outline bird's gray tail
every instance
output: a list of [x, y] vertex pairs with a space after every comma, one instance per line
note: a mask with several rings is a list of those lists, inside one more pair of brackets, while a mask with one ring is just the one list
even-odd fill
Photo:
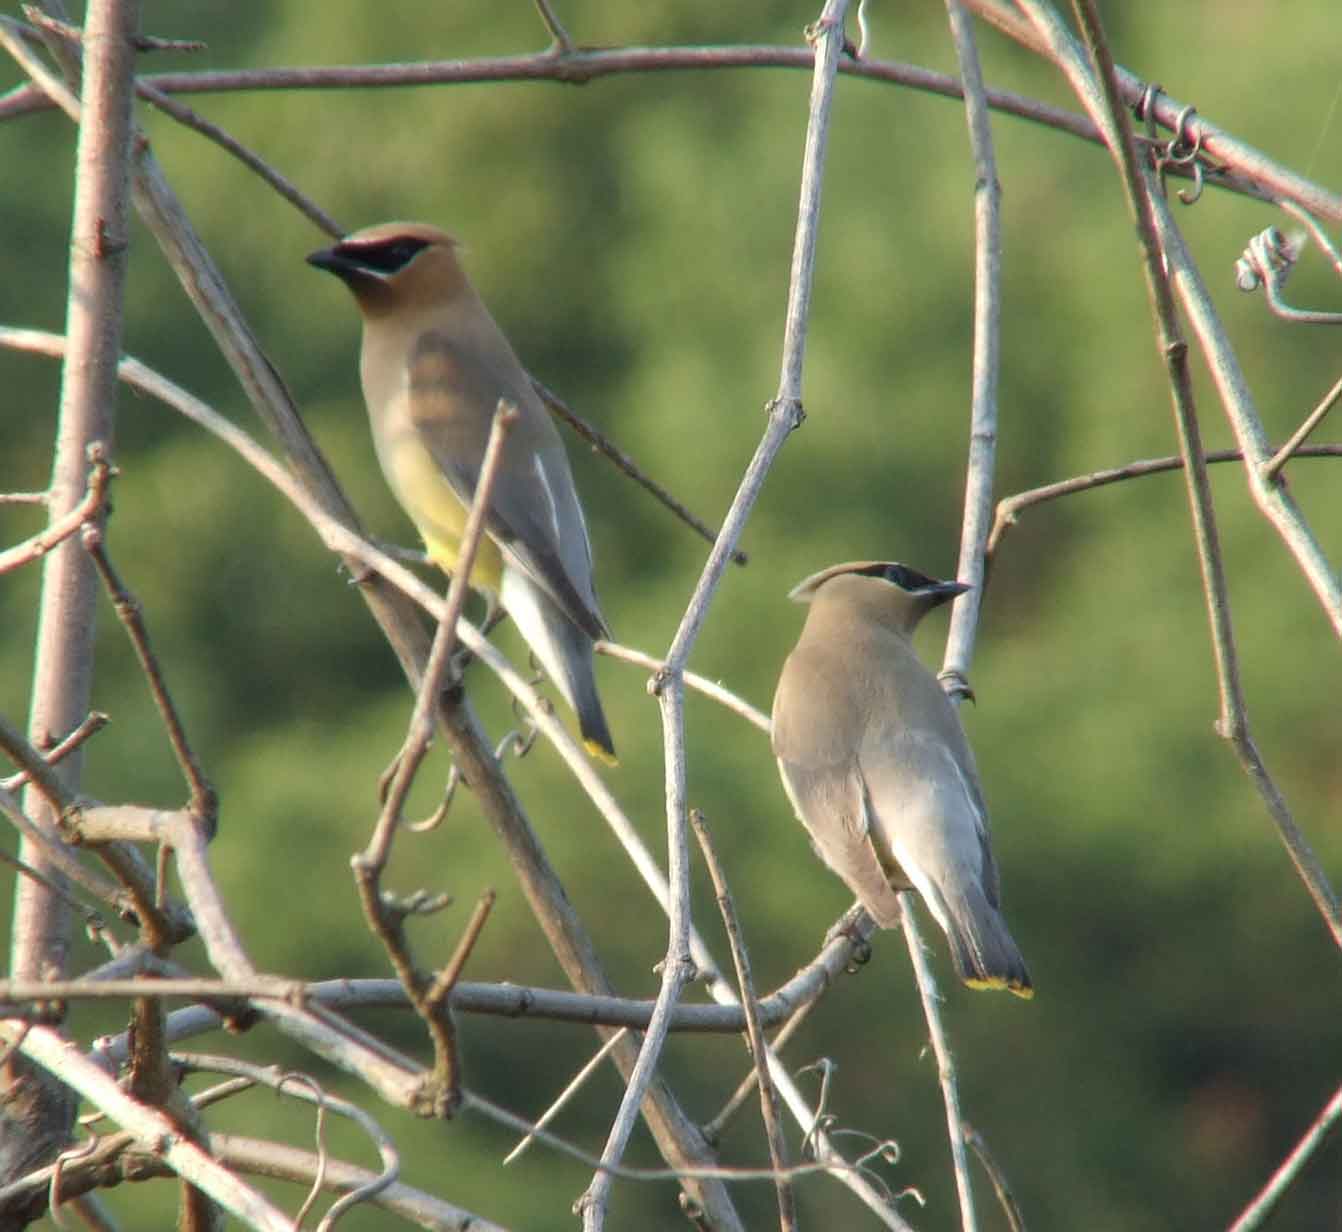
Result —
[[545, 591], [520, 572], [505, 568], [500, 597], [502, 603], [546, 673], [559, 689], [577, 716], [583, 742], [589, 753], [609, 765], [618, 764], [611, 735], [596, 687], [593, 659], [593, 639], [571, 621]]
[[957, 973], [966, 986], [978, 989], [1006, 989], [1026, 999], [1033, 997], [1033, 986], [1023, 958], [998, 908], [992, 904], [978, 886], [971, 886], [965, 894], [944, 901], [948, 916], [946, 931]]

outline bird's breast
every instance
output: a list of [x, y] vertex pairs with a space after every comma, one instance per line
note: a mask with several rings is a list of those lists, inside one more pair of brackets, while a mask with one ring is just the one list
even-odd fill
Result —
[[[408, 409], [392, 406], [389, 421], [380, 425], [375, 419], [373, 429], [377, 457], [388, 483], [399, 502], [415, 524], [434, 563], [449, 573], [455, 570], [468, 512], [411, 424]], [[498, 595], [501, 584], [502, 558], [497, 546], [486, 534], [479, 546], [470, 579], [472, 587]]]

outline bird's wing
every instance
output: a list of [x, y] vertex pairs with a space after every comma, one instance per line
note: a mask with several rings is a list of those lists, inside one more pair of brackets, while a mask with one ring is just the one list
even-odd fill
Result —
[[594, 639], [609, 636], [591, 588], [590, 545], [561, 444], [551, 442], [533, 418], [546, 415], [520, 370], [512, 380], [443, 332], [431, 330], [420, 335], [410, 357], [408, 372], [411, 418], [422, 441], [462, 503], [469, 507], [479, 480], [492, 412], [502, 397], [517, 406], [523, 417], [507, 439], [485, 526], [496, 542], [560, 607], [576, 625]]
[[876, 845], [889, 852], [937, 915], [939, 901], [945, 896], [955, 896], [965, 885], [976, 884], [993, 907], [998, 907], [998, 873], [989, 847], [987, 819], [972, 765], [965, 767], [940, 732], [880, 725], [868, 733], [859, 756], [859, 772], [868, 798]]
[[881, 927], [894, 927], [900, 918], [896, 893], [873, 845], [868, 804], [855, 756], [856, 742], [851, 716], [854, 710], [822, 658], [799, 649], [789, 657], [780, 680], [773, 711], [772, 743], [784, 786], [794, 810], [824, 862], [841, 878]]

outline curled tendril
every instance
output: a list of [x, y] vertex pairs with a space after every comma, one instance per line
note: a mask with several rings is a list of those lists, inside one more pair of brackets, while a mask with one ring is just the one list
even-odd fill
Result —
[[1273, 281], [1279, 286], [1284, 283], [1299, 254], [1298, 248], [1289, 242], [1277, 227], [1271, 226], [1253, 237], [1235, 265], [1236, 283], [1240, 290], [1248, 292], [1256, 290], [1266, 282]]

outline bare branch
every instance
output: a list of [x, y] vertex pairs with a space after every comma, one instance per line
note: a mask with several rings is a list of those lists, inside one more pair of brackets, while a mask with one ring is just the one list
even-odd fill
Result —
[[[48, 765], [58, 764], [64, 757], [78, 748], [110, 722], [110, 718], [105, 712], [91, 711], [81, 723], [58, 743], [46, 752], [44, 759]], [[0, 779], [0, 787], [14, 792], [31, 780], [26, 771], [21, 771], [7, 779]]]
[[[319, 1225], [318, 1232], [324, 1232], [335, 1224], [339, 1217], [354, 1206], [373, 1199], [397, 1180], [400, 1172], [400, 1157], [393, 1141], [377, 1121], [357, 1105], [330, 1094], [308, 1075], [284, 1071], [277, 1066], [260, 1066], [230, 1057], [177, 1054], [173, 1061], [188, 1072], [220, 1073], [242, 1077], [255, 1084], [267, 1086], [278, 1093], [316, 1105], [320, 1115], [331, 1112], [356, 1123], [372, 1141], [384, 1163], [382, 1172], [344, 1195], [330, 1209]], [[324, 1169], [318, 1169], [317, 1182], [324, 1182]]]
[[[131, 0], [101, 0], [87, 7], [90, 52], [83, 83], [88, 109], [78, 132], [74, 213], [69, 257], [66, 335], [69, 341], [63, 373], [56, 451], [48, 502], [49, 518], [57, 523], [84, 499], [90, 446], [113, 440], [117, 358], [119, 354], [128, 239], [127, 176], [134, 52], [129, 40], [138, 26], [138, 5]], [[39, 748], [52, 746], [55, 733], [67, 732], [87, 715], [92, 681], [95, 579], [89, 562], [77, 545], [65, 542], [44, 561], [29, 739]], [[16, 885], [11, 971], [31, 979], [64, 970], [72, 922], [63, 899], [50, 894], [43, 884], [26, 877]], [[44, 847], [25, 838], [18, 853], [25, 862], [59, 881], [60, 870], [48, 862]], [[42, 830], [54, 831], [59, 816], [30, 790], [27, 799], [30, 814]], [[82, 759], [77, 752], [51, 774], [73, 789], [79, 782]]]
[[[704, 1123], [704, 1131], [709, 1141], [718, 1142], [730, 1121], [744, 1104], [757, 1084], [758, 1076], [757, 1070], [752, 1066], [717, 1115], [711, 1121]], [[770, 1053], [775, 1056], [780, 1056], [782, 1050], [819, 1002], [818, 998], [802, 1004], [783, 1025], [768, 1046]]]
[[[537, 1132], [546, 1128], [581, 1089], [618, 1044], [626, 1038], [628, 1028], [621, 1028], [605, 1040], [535, 1123], [534, 1128], [528, 1130], [502, 1162], [505, 1167], [515, 1161], [537, 1140]], [[680, 1011], [686, 1007], [676, 1007]]]
[[[631, 73], [726, 70], [756, 67], [812, 69], [811, 52], [794, 47], [740, 45], [586, 50], [467, 61], [433, 61], [405, 64], [305, 67], [146, 75], [142, 80], [170, 94], [276, 89], [390, 88], [452, 83], [543, 80], [579, 85], [608, 76]], [[1216, 162], [1204, 170], [1209, 183], [1266, 200], [1293, 199], [1322, 217], [1342, 222], [1342, 198], [1281, 166], [1252, 147], [1199, 119], [1205, 130], [1204, 143]], [[949, 98], [960, 98], [960, 84], [954, 77], [913, 65], [864, 57], [842, 60], [838, 70], [846, 75], [900, 85]], [[992, 108], [1099, 144], [1100, 134], [1084, 117], [1009, 91], [989, 91], [987, 97]], [[41, 90], [21, 87], [0, 100], [0, 120], [50, 107]], [[999, 0], [973, 0], [971, 7], [1017, 38]], [[1167, 97], [1157, 110], [1161, 123], [1171, 129], [1183, 105]], [[1145, 84], [1125, 71], [1123, 89], [1134, 105]], [[1220, 173], [1220, 167], [1234, 168], [1234, 173]]]
[[[716, 534], [712, 529], [652, 478], [627, 454], [572, 409], [556, 394], [533, 377], [532, 384], [533, 388], [552, 413], [561, 419], [592, 447], [593, 451], [601, 453], [625, 474], [636, 482], [709, 543], [715, 542]], [[743, 551], [735, 550], [732, 555], [733, 562], [744, 567], [748, 562], [748, 557]]]
[[192, 109], [141, 78], [136, 84], [137, 93], [157, 108], [182, 124], [200, 133], [232, 155], [256, 174], [329, 236], [338, 240], [346, 233], [340, 224], [277, 170], [219, 126], [201, 116]]
[[[283, 467], [246, 434], [198, 400], [136, 361], [126, 360], [122, 367], [122, 376], [154, 396], [163, 399], [237, 450], [304, 513], [333, 548], [376, 570], [430, 611], [438, 613], [442, 600], [411, 573], [326, 513]], [[636, 830], [565, 728], [527, 681], [486, 641], [463, 620], [458, 628], [464, 642], [527, 707], [532, 720], [544, 731], [619, 838], [646, 883], [663, 904], [667, 901], [667, 882]], [[891, 1228], [907, 1227], [874, 1187], [822, 1138], [819, 1157]], [[815, 1118], [785, 1068], [771, 1056], [771, 1073], [799, 1123], [809, 1127]], [[537, 894], [554, 879], [542, 857], [530, 853], [521, 832], [511, 843], [528, 878], [535, 866]], [[487, 762], [472, 760], [479, 770], [480, 781], [492, 785], [485, 793], [486, 817], [497, 818], [501, 832], [508, 833], [510, 813], [492, 784]], [[17, 342], [48, 353], [59, 353], [63, 340], [34, 331], [0, 331], [0, 341]], [[672, 1103], [663, 1105], [667, 1128], [692, 1149], [703, 1138]], [[539, 915], [544, 924], [571, 911], [562, 895], [543, 891], [551, 905]], [[692, 939], [694, 959], [700, 974], [717, 972], [710, 954], [696, 935]], [[708, 989], [717, 1001], [734, 1002], [731, 984], [714, 974]], [[818, 966], [807, 976], [824, 987], [832, 977]], [[485, 755], [476, 737], [470, 746], [472, 759]], [[794, 1012], [797, 1003], [789, 1000], [783, 1014]], [[693, 1154], [678, 1157], [688, 1169]], [[208, 1011], [179, 1011], [183, 1014], [208, 1015]], [[558, 931], [550, 936], [552, 945], [558, 945]], [[403, 1102], [393, 1093], [386, 1097]]]
[[[1342, 948], [1342, 910], [1323, 870], [1267, 770], [1249, 731], [1230, 614], [1229, 600], [1187, 360], [1187, 348], [1180, 333], [1170, 281], [1182, 292], [1186, 311], [1209, 345], [1213, 325], [1219, 335], [1219, 322], [1149, 171], [1138, 171], [1127, 115], [1119, 103], [1113, 65], [1094, 0], [1074, 0], [1100, 79], [1098, 86], [1070, 47], [1066, 70], [1088, 103], [1106, 114], [1096, 118], [1113, 133], [1112, 150], [1137, 227], [1158, 331], [1158, 344], [1167, 364], [1176, 420], [1188, 484], [1191, 512], [1208, 608], [1221, 697], [1221, 713], [1216, 730], [1231, 743], [1242, 766], [1263, 798], [1298, 873], [1337, 944]], [[1306, 551], [1296, 556], [1313, 582], [1319, 564], [1337, 601], [1332, 608], [1336, 627], [1342, 632], [1342, 592], [1301, 516], [1278, 487], [1273, 489], [1286, 516], [1278, 529], [1290, 531], [1287, 543]], [[1238, 393], [1244, 397], [1231, 414], [1247, 459], [1251, 448], [1266, 463], [1267, 445], [1240, 376]], [[1061, 24], [1053, 12], [1041, 10], [1034, 20], [1059, 40], [1066, 36], [1053, 28]], [[1238, 367], [1228, 343], [1217, 357], [1238, 376]], [[1247, 469], [1251, 490], [1266, 489], [1253, 465]], [[1231, 410], [1232, 390], [1222, 387], [1223, 400]], [[1032, 12], [1039, 7], [1034, 0], [1021, 0]]]
[[37, 560], [79, 531], [88, 522], [102, 519], [105, 510], [109, 486], [114, 470], [107, 461], [100, 441], [89, 446], [89, 459], [91, 466], [83, 499], [65, 514], [54, 520], [42, 531], [22, 543], [0, 553], [0, 575]]
[[777, 1093], [769, 1076], [767, 1059], [768, 1047], [761, 1024], [749, 959], [733, 899], [703, 815], [698, 809], [690, 811], [690, 819], [712, 881], [732, 953], [740, 990], [741, 1004], [745, 1013], [749, 1048], [754, 1061], [772, 1165], [778, 1174], [776, 1182], [781, 1232], [795, 1232], [797, 1221], [794, 1193], [785, 1175], [788, 1164], [786, 1141], [779, 1112]]
[[1342, 1119], [1342, 1087], [1338, 1088], [1301, 1140], [1270, 1178], [1267, 1184], [1230, 1227], [1228, 1232], [1254, 1232], [1265, 1224], [1275, 1210], [1281, 1199], [1301, 1174], [1313, 1156], [1323, 1145]]
[[1342, 379], [1339, 379], [1286, 443], [1278, 450], [1262, 468], [1261, 475], [1266, 482], [1273, 483], [1288, 460], [1301, 451], [1301, 447], [1342, 396]]
[[926, 953], [912, 906], [913, 891], [903, 891], [898, 896], [902, 930], [905, 935], [932, 1048], [937, 1064], [961, 1215], [961, 1232], [977, 1232], [977, 1219], [973, 1201], [965, 1134], [960, 1109], [957, 1078], [954, 1061], [940, 1016], [939, 1003], [941, 999]]
[[[381, 877], [390, 856], [392, 842], [406, 798], [431, 742], [440, 693], [449, 673], [460, 618], [508, 436], [520, 417], [518, 409], [501, 398], [494, 412], [480, 474], [462, 534], [456, 568], [449, 585], [444, 607], [417, 692], [406, 738], [397, 756], [396, 768], [379, 817], [366, 849], [351, 861], [364, 913], [375, 936], [381, 941], [402, 984], [429, 1032], [435, 1055], [433, 1075], [422, 1096], [440, 1116], [451, 1116], [460, 1103], [460, 1070], [454, 1026], [436, 989], [415, 967], [403, 926], [409, 911], [389, 901], [381, 890]], [[467, 930], [469, 938], [484, 923]]]
[[973, 697], [967, 676], [975, 645], [985, 577], [985, 550], [991, 521], [997, 434], [1001, 295], [1001, 195], [984, 86], [972, 25], [960, 0], [947, 0], [948, 16], [963, 81], [967, 121], [975, 168], [975, 282], [972, 398], [964, 512], [956, 578], [973, 587], [954, 601], [940, 680], [952, 698]]
[[980, 1132], [965, 1122], [962, 1126], [966, 1142], [974, 1152], [988, 1176], [1001, 1206], [1011, 1232], [1027, 1232], [1024, 1219], [1006, 1176]]
[[[1292, 200], [1313, 213], [1342, 223], [1342, 197], [1312, 182], [1199, 115], [1193, 117], [1187, 104], [1163, 92], [1151, 100], [1154, 117], [1167, 129], [1198, 142], [1205, 153], [1204, 170], [1213, 170], [1213, 163], [1228, 166], [1251, 185], [1253, 193], [1271, 201]], [[1060, 20], [1045, 27], [1039, 23], [1045, 11], [1033, 1], [1018, 0], [1014, 6], [1005, 0], [966, 0], [973, 10], [1018, 42], [1067, 70], [1066, 61], [1080, 59], [1080, 47]], [[1115, 74], [1123, 105], [1135, 108], [1148, 93], [1148, 84], [1128, 70], [1115, 65]], [[1090, 102], [1099, 103], [1098, 86]], [[1088, 102], [1087, 110], [1095, 120], [1097, 115]], [[1029, 13], [1030, 22], [1021, 17], [1020, 9]], [[1210, 176], [1206, 182], [1215, 183], [1215, 176]]]
[[[989, 562], [993, 560], [1002, 540], [1019, 519], [1020, 512], [1027, 508], [1066, 496], [1134, 478], [1182, 469], [1185, 461], [1181, 456], [1168, 456], [1162, 458], [1139, 460], [1120, 467], [1092, 472], [1025, 491], [999, 501], [987, 548]], [[1299, 447], [1293, 455], [1298, 458], [1342, 457], [1342, 444]], [[1209, 465], [1243, 460], [1244, 454], [1238, 449], [1210, 452], [1203, 456]]]
[[[803, 417], [800, 395], [831, 101], [843, 41], [847, 0], [827, 0], [820, 17], [808, 34], [815, 44], [814, 71], [788, 301], [779, 391], [771, 406], [768, 427], [740, 485], [668, 651], [665, 667], [652, 682], [662, 713], [668, 839], [669, 938], [657, 1011], [643, 1041], [638, 1064], [611, 1128], [601, 1159], [606, 1169], [619, 1163], [634, 1122], [634, 1113], [655, 1068], [664, 1041], [667, 1016], [689, 976], [692, 964], [682, 673], [729, 558], [763, 486], [766, 475], [783, 442]], [[612, 1174], [600, 1170], [579, 1202], [585, 1232], [599, 1232], [604, 1225]]]
[[[752, 724], [766, 734], [771, 730], [769, 716], [720, 684], [690, 671], [685, 671], [682, 678], [689, 687], [711, 698]], [[597, 652], [647, 669], [655, 674], [663, 672], [667, 666], [665, 662], [634, 648], [603, 640], [596, 643], [595, 648]]]
[[10, 1043], [26, 1030], [20, 1050], [134, 1135], [143, 1145], [180, 1176], [206, 1193], [222, 1207], [261, 1231], [292, 1232], [291, 1220], [260, 1194], [241, 1182], [199, 1145], [184, 1134], [175, 1120], [163, 1111], [143, 1105], [125, 1093], [114, 1078], [85, 1058], [52, 1028], [0, 1021], [0, 1039]]
[[[27, 814], [19, 802], [8, 789], [0, 787], [0, 810], [16, 825], [25, 840], [35, 845], [41, 845], [47, 856], [47, 864], [59, 867], [65, 878], [83, 887], [95, 897], [123, 914], [132, 909], [126, 894], [116, 885], [85, 867], [57, 836], [39, 827]], [[55, 879], [26, 861], [20, 860], [21, 866], [31, 875], [43, 878], [53, 893], [68, 895], [68, 889]], [[4, 719], [0, 716], [0, 748], [7, 750], [7, 737], [16, 733]], [[71, 906], [76, 900], [72, 897], [67, 898]]]
[[151, 694], [190, 792], [191, 806], [211, 828], [217, 823], [218, 794], [205, 776], [199, 760], [188, 741], [181, 716], [168, 690], [161, 665], [151, 645], [141, 606], [121, 581], [106, 552], [105, 531], [101, 525], [91, 524], [84, 527], [83, 544], [89, 554], [131, 642], [149, 685]]
[[559, 21], [548, 0], [535, 0], [536, 7], [541, 18], [552, 38], [551, 54], [568, 53], [574, 51], [574, 45], [566, 30]]

